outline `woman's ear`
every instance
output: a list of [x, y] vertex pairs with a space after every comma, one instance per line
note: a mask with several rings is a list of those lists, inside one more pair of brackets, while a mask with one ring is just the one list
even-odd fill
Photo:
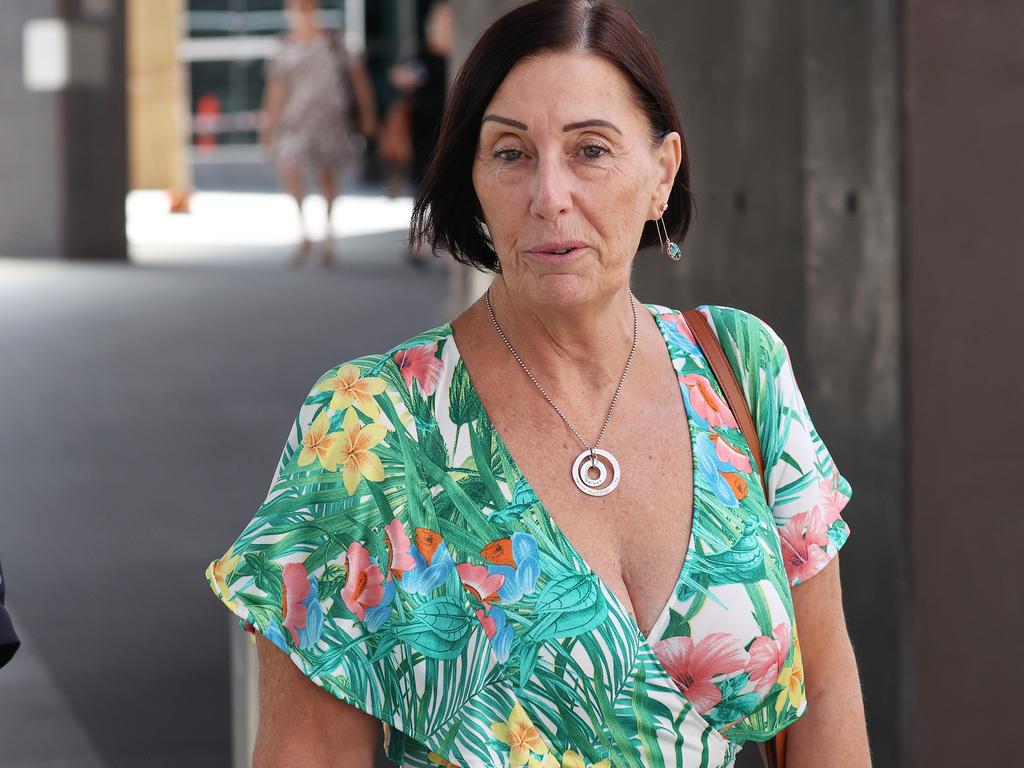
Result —
[[657, 219], [662, 215], [663, 207], [667, 202], [673, 186], [675, 178], [681, 164], [682, 154], [681, 138], [678, 132], [672, 131], [664, 136], [660, 145], [654, 149], [654, 156], [657, 179], [649, 215], [651, 219]]

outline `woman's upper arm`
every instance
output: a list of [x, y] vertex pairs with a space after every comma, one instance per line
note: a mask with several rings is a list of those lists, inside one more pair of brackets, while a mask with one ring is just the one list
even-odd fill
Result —
[[253, 768], [329, 768], [336, 765], [351, 768], [373, 768], [378, 740], [382, 734], [380, 720], [338, 699], [309, 680], [284, 653], [266, 638], [256, 635], [259, 664], [259, 721], [253, 758]]
[[798, 584], [791, 589], [795, 617], [804, 669], [804, 677], [809, 699], [814, 699], [815, 689], [829, 687], [856, 667], [843, 609], [838, 553], [823, 569], [812, 578]]

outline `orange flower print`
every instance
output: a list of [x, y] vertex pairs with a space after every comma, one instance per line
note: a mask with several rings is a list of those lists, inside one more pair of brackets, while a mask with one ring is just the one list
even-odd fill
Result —
[[501, 565], [506, 565], [514, 568], [516, 565], [513, 555], [512, 543], [511, 538], [503, 538], [491, 542], [484, 547], [481, 551], [481, 555], [490, 562]]
[[731, 488], [737, 500], [742, 500], [746, 497], [748, 490], [747, 482], [738, 474], [733, 472], [720, 472], [721, 475]]
[[330, 403], [330, 408], [336, 411], [347, 409], [353, 406], [372, 419], [378, 419], [380, 412], [379, 407], [373, 397], [384, 392], [387, 384], [383, 379], [376, 377], [361, 378], [360, 370], [355, 365], [347, 364], [340, 367], [335, 375], [325, 378], [316, 387], [317, 391], [334, 393]]
[[298, 465], [304, 467], [318, 460], [322, 467], [329, 471], [337, 471], [337, 458], [331, 454], [341, 434], [340, 432], [329, 432], [330, 418], [326, 411], [322, 411], [312, 423], [302, 438], [302, 447], [298, 460]]
[[442, 538], [439, 533], [428, 528], [418, 527], [415, 531], [415, 539], [416, 547], [428, 567], [432, 564], [432, 559], [434, 554], [442, 542]]

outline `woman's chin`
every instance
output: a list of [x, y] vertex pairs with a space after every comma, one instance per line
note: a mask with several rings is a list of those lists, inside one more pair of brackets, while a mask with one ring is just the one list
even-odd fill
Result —
[[593, 282], [582, 275], [571, 273], [543, 273], [531, 275], [527, 282], [519, 287], [527, 294], [530, 302], [553, 307], [562, 306], [570, 306], [587, 303], [592, 300], [595, 286]]

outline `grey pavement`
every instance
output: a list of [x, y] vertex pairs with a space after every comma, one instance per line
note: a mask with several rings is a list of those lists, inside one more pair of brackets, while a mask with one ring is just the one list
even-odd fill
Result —
[[139, 264], [73, 264], [0, 258], [0, 550], [11, 609], [27, 641], [12, 664], [0, 671], [0, 763], [21, 768], [67, 765], [108, 768], [229, 765], [230, 733], [227, 613], [211, 594], [203, 576], [206, 563], [221, 554], [262, 501], [295, 412], [315, 379], [331, 366], [364, 353], [379, 351], [447, 317], [447, 276], [438, 268], [418, 272], [401, 262], [401, 232], [342, 240], [341, 264], [328, 271], [311, 264], [295, 271], [283, 267], [287, 248], [245, 253], [138, 253]]
[[12, 618], [18, 628], [21, 647], [0, 673], [0, 748], [4, 768], [109, 768], [99, 755], [90, 737], [79, 721], [43, 659], [38, 654], [35, 639], [29, 634], [26, 624], [16, 614]]

